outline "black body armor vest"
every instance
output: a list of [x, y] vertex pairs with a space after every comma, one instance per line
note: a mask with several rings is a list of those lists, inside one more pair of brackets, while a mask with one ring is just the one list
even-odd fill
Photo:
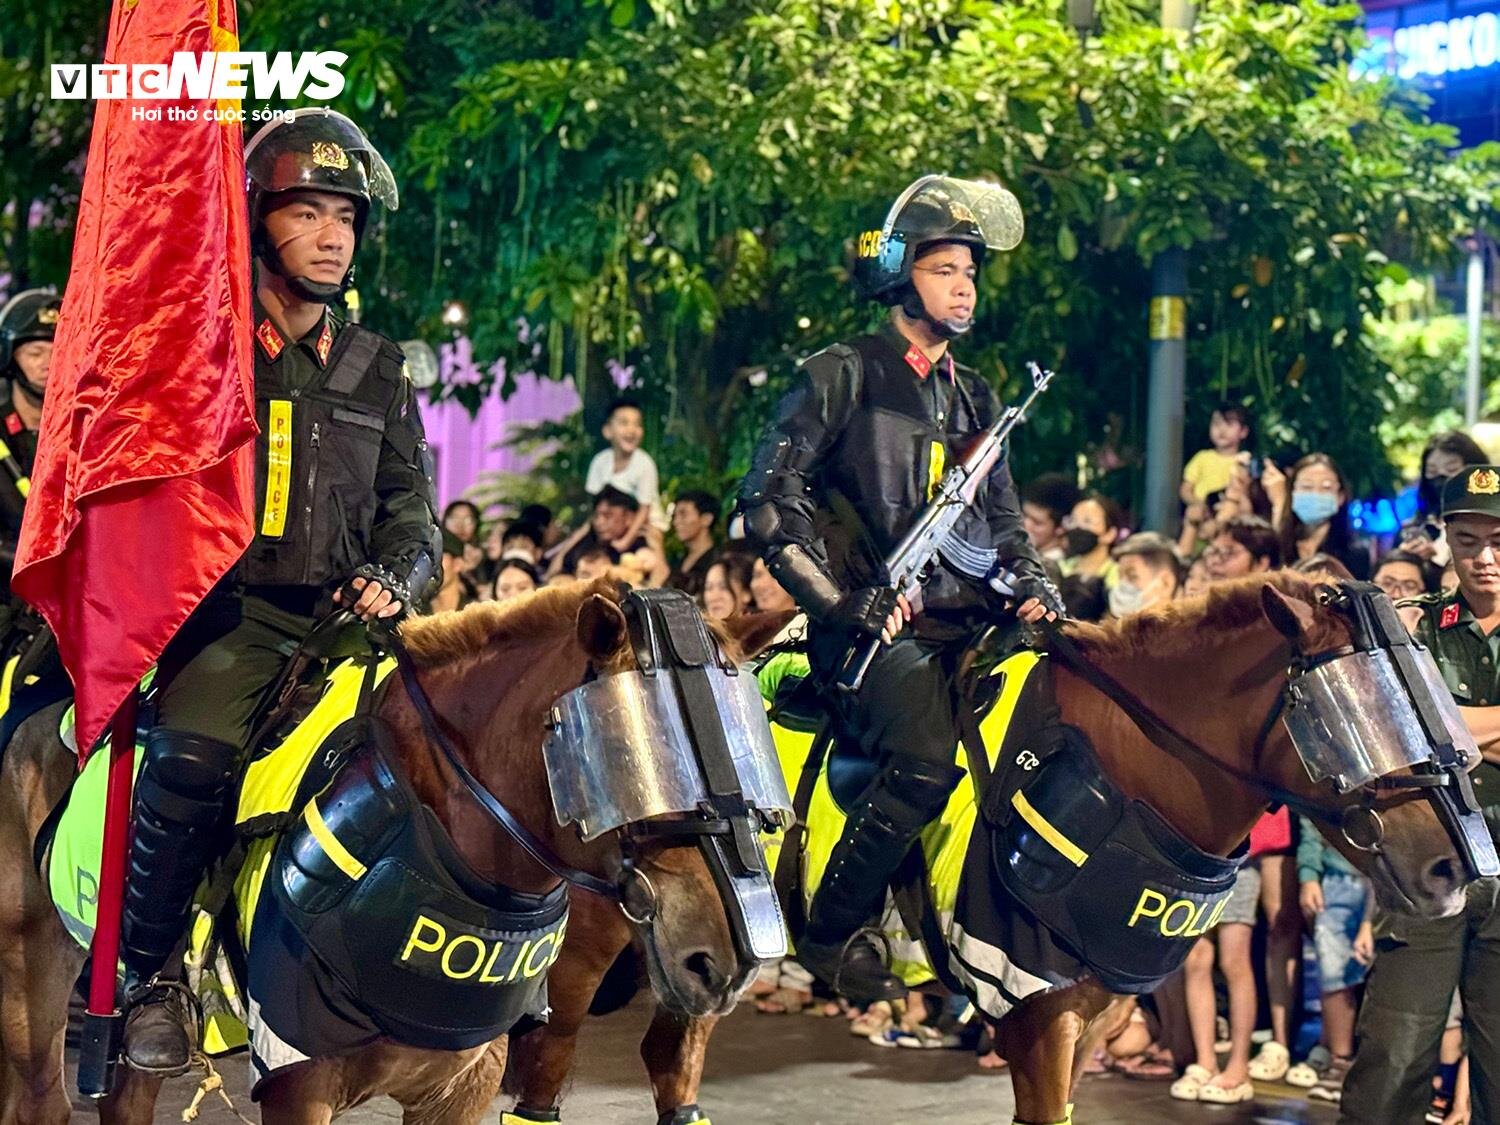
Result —
[[386, 410], [400, 393], [403, 377], [399, 353], [377, 334], [350, 323], [338, 332], [327, 367], [311, 386], [299, 389], [276, 388], [257, 377], [256, 408], [261, 435], [256, 444], [256, 494], [260, 502], [256, 537], [240, 562], [239, 579], [247, 585], [322, 587], [342, 580], [371, 557], [370, 538], [376, 512], [375, 478], [386, 428]]

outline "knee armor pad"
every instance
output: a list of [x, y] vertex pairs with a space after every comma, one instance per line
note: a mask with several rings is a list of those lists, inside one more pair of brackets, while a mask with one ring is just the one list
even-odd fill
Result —
[[136, 805], [123, 921], [122, 948], [129, 967], [143, 977], [159, 971], [180, 940], [195, 890], [210, 865], [238, 774], [239, 746], [218, 739], [159, 728], [147, 736], [143, 764], [136, 783]]

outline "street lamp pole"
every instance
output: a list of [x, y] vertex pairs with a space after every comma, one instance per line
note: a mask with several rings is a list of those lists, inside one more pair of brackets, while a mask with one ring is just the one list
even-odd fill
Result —
[[1467, 333], [1467, 360], [1465, 390], [1465, 423], [1468, 428], [1474, 426], [1480, 419], [1481, 391], [1482, 307], [1484, 284], [1484, 246], [1481, 238], [1477, 236], [1470, 241], [1467, 264], [1466, 307]]
[[[1178, 516], [1178, 483], [1181, 477], [1185, 395], [1187, 257], [1185, 250], [1175, 247], [1158, 253], [1151, 264], [1152, 291], [1149, 312], [1149, 384], [1146, 447], [1147, 454], [1144, 513], [1146, 528], [1175, 533]], [[1194, 5], [1186, 0], [1163, 0], [1161, 17], [1163, 29], [1187, 35], [1194, 24]]]

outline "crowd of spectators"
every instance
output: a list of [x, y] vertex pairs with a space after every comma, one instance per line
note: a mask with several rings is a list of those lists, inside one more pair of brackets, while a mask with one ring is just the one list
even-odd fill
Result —
[[[1376, 953], [1377, 920], [1369, 884], [1318, 833], [1283, 810], [1265, 815], [1249, 839], [1250, 858], [1215, 930], [1197, 940], [1182, 971], [1112, 1028], [1086, 1070], [1168, 1082], [1174, 1099], [1228, 1105], [1252, 1099], [1255, 1080], [1302, 1086], [1311, 1099], [1337, 1103], [1353, 1052], [1361, 984]], [[1207, 446], [1189, 458], [1181, 482], [1182, 522], [1177, 538], [1139, 528], [1114, 500], [1056, 472], [1025, 481], [1019, 493], [1025, 527], [1075, 619], [1123, 618], [1177, 598], [1198, 596], [1216, 583], [1286, 566], [1319, 578], [1371, 580], [1395, 601], [1453, 588], [1456, 582], [1438, 516], [1438, 488], [1447, 476], [1490, 459], [1468, 435], [1455, 431], [1434, 436], [1423, 453], [1416, 514], [1391, 542], [1378, 543], [1353, 528], [1349, 480], [1332, 457], [1314, 450], [1284, 466], [1249, 452], [1254, 423], [1244, 407], [1227, 403], [1212, 413]], [[608, 411], [603, 448], [588, 467], [591, 518], [570, 532], [557, 527], [549, 509], [535, 505], [485, 527], [474, 504], [457, 500], [443, 513], [445, 580], [433, 608], [454, 610], [474, 600], [509, 600], [548, 584], [584, 581], [609, 573], [635, 586], [670, 585], [695, 597], [709, 618], [796, 609], [792, 599], [738, 534], [722, 497], [697, 489], [678, 491], [665, 505], [656, 464], [643, 446], [640, 405], [621, 398]], [[986, 1067], [1004, 1067], [962, 1001], [943, 1003], [914, 994], [903, 1013], [886, 1005], [853, 1012], [790, 960], [756, 984], [761, 1011], [847, 1015], [851, 1031], [883, 1045], [974, 1047]], [[1457, 1010], [1434, 1079], [1432, 1121], [1458, 1125], [1469, 1121]], [[1399, 611], [1412, 628], [1417, 609]]]
[[442, 516], [444, 583], [430, 605], [433, 611], [459, 609], [475, 601], [505, 601], [548, 585], [590, 580], [611, 574], [635, 587], [675, 587], [696, 598], [711, 618], [793, 608], [793, 602], [743, 540], [724, 534], [724, 500], [701, 489], [684, 489], [673, 496], [669, 515], [660, 493], [656, 463], [640, 445], [643, 432], [642, 408], [633, 400], [619, 399], [611, 405], [602, 432], [607, 444], [590, 463], [586, 488], [590, 498], [590, 518], [571, 531], [558, 527], [552, 511], [543, 505], [528, 505], [509, 519], [497, 519], [484, 526], [478, 507], [466, 499], [449, 503]]

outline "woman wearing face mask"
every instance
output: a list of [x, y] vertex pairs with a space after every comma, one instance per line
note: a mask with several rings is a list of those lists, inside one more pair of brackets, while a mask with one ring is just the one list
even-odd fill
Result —
[[1443, 483], [1468, 465], [1487, 464], [1491, 459], [1472, 437], [1460, 430], [1451, 430], [1433, 436], [1424, 448], [1421, 459], [1421, 475], [1417, 490], [1417, 513], [1401, 528], [1400, 549], [1416, 556], [1423, 561], [1445, 567], [1451, 557], [1441, 528], [1439, 496]]
[[1121, 510], [1112, 500], [1092, 491], [1081, 498], [1065, 521], [1066, 556], [1058, 565], [1060, 579], [1058, 587], [1071, 618], [1088, 621], [1099, 620], [1108, 609], [1107, 593], [1117, 583], [1118, 565], [1110, 555], [1125, 520]]
[[1067, 520], [1066, 544], [1067, 555], [1059, 567], [1065, 577], [1078, 577], [1102, 580], [1106, 588], [1112, 587], [1117, 580], [1118, 568], [1110, 553], [1125, 522], [1121, 509], [1111, 499], [1091, 491], [1078, 501]]
[[1372, 552], [1370, 543], [1354, 536], [1350, 528], [1348, 514], [1350, 491], [1346, 478], [1331, 457], [1322, 453], [1311, 453], [1297, 461], [1285, 475], [1290, 488], [1289, 502], [1281, 509], [1278, 528], [1284, 564], [1291, 565], [1321, 552], [1339, 560], [1359, 581], [1367, 580], [1371, 572]]

